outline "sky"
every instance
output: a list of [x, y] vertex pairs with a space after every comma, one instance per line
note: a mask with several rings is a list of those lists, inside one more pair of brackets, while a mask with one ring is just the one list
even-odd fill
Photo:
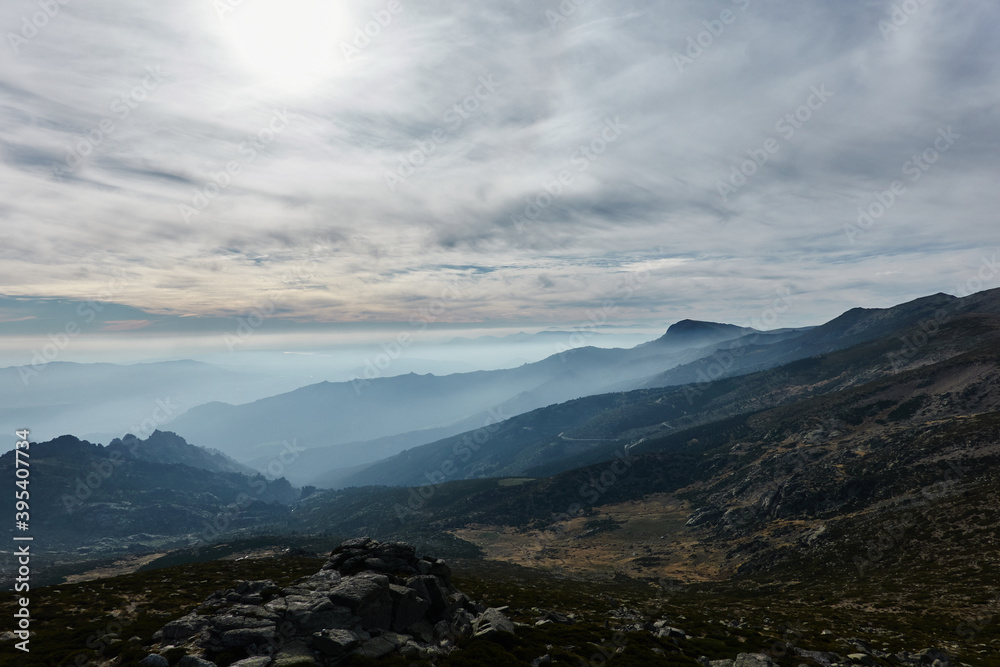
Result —
[[996, 254], [1000, 133], [1000, 6], [991, 0], [683, 1], [657, 2], [583, 0], [504, 2], [257, 0], [4, 0], [0, 16], [0, 336], [36, 335], [52, 327], [51, 307], [98, 301], [116, 308], [101, 333], [131, 335], [172, 322], [198, 328], [259, 313], [292, 329], [319, 325], [405, 327], [416, 321], [483, 328], [569, 327], [590, 321], [661, 328], [684, 317], [749, 324], [784, 299], [769, 328], [818, 324], [854, 306], [885, 307], [924, 295], [1000, 286], [997, 273], [981, 276]]

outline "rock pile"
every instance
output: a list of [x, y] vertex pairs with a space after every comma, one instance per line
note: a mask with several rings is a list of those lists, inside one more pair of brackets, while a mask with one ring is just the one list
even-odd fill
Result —
[[245, 581], [233, 589], [216, 593], [190, 614], [165, 625], [154, 637], [160, 644], [159, 652], [146, 658], [142, 664], [161, 665], [162, 655], [176, 656], [180, 647], [189, 653], [178, 662], [179, 667], [214, 667], [217, 661], [237, 667], [296, 667], [337, 665], [351, 653], [377, 659], [397, 652], [408, 658], [427, 658], [451, 652], [462, 638], [514, 632], [514, 625], [500, 610], [475, 603], [452, 586], [450, 569], [443, 560], [425, 557], [418, 559], [412, 546], [402, 543], [381, 543], [366, 537], [348, 541], [336, 548], [320, 571], [283, 588], [270, 581]]

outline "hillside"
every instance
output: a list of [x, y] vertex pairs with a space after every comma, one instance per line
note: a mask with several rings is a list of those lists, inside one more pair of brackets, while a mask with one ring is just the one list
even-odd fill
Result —
[[[654, 344], [630, 349], [573, 348], [553, 346], [554, 354], [546, 359], [511, 369], [436, 376], [409, 374], [336, 383], [324, 382], [242, 405], [210, 403], [192, 409], [169, 422], [169, 427], [194, 444], [216, 448], [244, 463], [269, 458], [282, 442], [293, 437], [298, 447], [314, 450], [307, 461], [293, 463], [285, 472], [299, 483], [311, 483], [318, 469], [344, 468], [371, 462], [412, 445], [415, 432], [433, 430], [432, 438], [453, 435], [482, 425], [486, 420], [508, 417], [543, 406], [609, 390], [711, 353], [717, 341], [746, 333], [745, 328], [716, 327], [668, 333]], [[364, 446], [345, 448], [337, 445], [368, 442], [381, 439], [384, 446], [374, 450]]]
[[[517, 619], [540, 618], [526, 601], [548, 599], [540, 590], [599, 581], [635, 593], [627, 605], [618, 599], [599, 610], [552, 599], [557, 613], [613, 614], [642, 634], [660, 616], [684, 630], [684, 641], [727, 638], [738, 643], [772, 641], [770, 655], [779, 667], [826, 667], [850, 652], [855, 664], [916, 667], [926, 657], [985, 667], [1000, 648], [1000, 637], [988, 620], [998, 613], [995, 583], [1000, 575], [996, 528], [1000, 523], [1000, 324], [996, 291], [954, 301], [926, 318], [927, 300], [894, 312], [857, 312], [816, 340], [835, 347], [843, 337], [864, 336], [861, 342], [774, 368], [706, 383], [591, 396], [532, 411], [476, 431], [416, 448], [355, 474], [392, 473], [406, 486], [363, 485], [329, 491], [292, 489], [287, 482], [136, 457], [122, 462], [127, 441], [103, 447], [68, 437], [31, 446], [40, 504], [39, 534], [49, 535], [45, 548], [65, 562], [42, 561], [48, 577], [204, 564], [218, 558], [247, 558], [340, 537], [368, 535], [381, 540], [407, 540], [450, 557], [467, 557], [472, 590], [511, 602]], [[175, 434], [159, 433], [135, 450], [223, 467], [232, 463], [186, 444]], [[678, 642], [677, 665], [699, 664], [689, 650], [725, 659], [738, 655], [736, 646]], [[93, 471], [101, 480], [84, 499], [59, 505], [84, 471]], [[795, 650], [774, 651], [776, 616], [795, 625]], [[684, 614], [656, 607], [665, 589]], [[670, 650], [637, 634], [636, 646]], [[738, 620], [718, 627], [720, 608]]]
[[[269, 480], [258, 474], [242, 474], [238, 465], [217, 454], [189, 446], [173, 434], [158, 432], [145, 441], [132, 440], [118, 441], [106, 447], [67, 436], [29, 446], [32, 529], [40, 558], [36, 565], [70, 555], [78, 559], [89, 554], [146, 553], [165, 547], [174, 548], [199, 541], [205, 543], [223, 532], [273, 525], [288, 514], [285, 505], [298, 499], [300, 492], [283, 479]], [[0, 456], [0, 474], [13, 478], [14, 452]], [[17, 568], [4, 567], [5, 577]], [[14, 555], [5, 553], [5, 567]]]
[[339, 479], [340, 486], [373, 484], [416, 485], [443, 478], [448, 480], [488, 476], [548, 475], [611, 458], [615, 452], [649, 438], [656, 438], [694, 426], [799, 400], [806, 397], [838, 391], [900, 373], [903, 369], [958, 356], [966, 351], [997, 344], [1000, 334], [997, 323], [995, 294], [986, 293], [965, 299], [946, 301], [958, 307], [933, 322], [935, 333], [912, 353], [900, 342], [921, 336], [928, 325], [918, 315], [926, 316], [930, 303], [940, 303], [938, 299], [922, 300], [883, 312], [859, 313], [835, 321], [802, 334], [795, 341], [807, 337], [828, 347], [861, 335], [857, 330], [885, 333], [882, 337], [765, 371], [697, 383], [679, 388], [651, 389], [595, 396], [537, 410], [496, 425], [491, 425], [407, 451]]

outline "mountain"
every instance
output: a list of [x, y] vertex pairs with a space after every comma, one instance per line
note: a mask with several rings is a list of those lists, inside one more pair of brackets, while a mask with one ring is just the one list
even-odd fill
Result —
[[[79, 554], [92, 551], [147, 550], [163, 543], [176, 546], [215, 536], [219, 531], [258, 527], [280, 521], [288, 512], [283, 506], [298, 499], [300, 492], [283, 479], [269, 480], [257, 473], [249, 475], [234, 471], [240, 466], [217, 453], [197, 449], [173, 434], [157, 432], [144, 442], [133, 438], [118, 440], [106, 447], [66, 435], [46, 442], [32, 442], [27, 452], [30, 469], [31, 527], [39, 552], [54, 554], [66, 551]], [[0, 456], [0, 474], [14, 479], [15, 451]]]
[[[536, 408], [637, 382], [658, 372], [692, 360], [711, 351], [720, 337], [739, 335], [747, 330], [736, 327], [724, 330], [708, 327], [703, 332], [689, 331], [679, 336], [670, 334], [670, 342], [661, 346], [614, 350], [591, 347], [569, 348], [540, 361], [511, 369], [436, 376], [411, 374], [334, 383], [324, 382], [240, 406], [215, 402], [195, 407], [168, 423], [170, 428], [196, 444], [214, 447], [243, 462], [269, 460], [282, 446], [282, 442], [294, 440], [297, 447], [307, 449], [325, 448], [326, 455], [312, 454], [307, 465], [295, 461], [285, 472], [299, 481], [319, 470], [365, 464], [415, 444], [413, 432], [432, 430], [431, 439], [451, 435]], [[353, 442], [365, 443], [379, 439], [388, 447], [333, 447]], [[404, 435], [393, 445], [387, 438]]]
[[[450, 480], [488, 476], [552, 474], [608, 458], [623, 446], [742, 413], [750, 409], [765, 409], [811, 395], [836, 391], [897, 372], [909, 363], [900, 353], [904, 340], [918, 339], [930, 325], [938, 331], [925, 342], [916, 358], [924, 361], [995, 341], [990, 327], [972, 336], [966, 328], [976, 322], [977, 312], [1000, 312], [994, 299], [988, 294], [960, 300], [953, 297], [924, 299], [890, 309], [849, 312], [820, 327], [798, 332], [769, 345], [760, 344], [761, 337], [752, 333], [753, 347], [737, 339], [704, 359], [672, 370], [647, 383], [668, 387], [592, 396], [522, 414], [498, 425], [489, 425], [409, 450], [345, 476], [317, 476], [312, 483], [336, 482], [339, 486], [377, 484], [410, 486], [427, 483], [445, 472]], [[777, 358], [790, 360], [778, 368], [741, 375], [720, 372], [713, 382], [704, 372], [726, 354], [734, 367], [772, 366]], [[679, 388], [673, 386], [682, 377], [704, 378]], [[806, 360], [800, 356], [816, 349], [826, 352]], [[738, 343], [748, 351], [740, 357]]]
[[759, 332], [751, 328], [722, 323], [707, 322], [685, 319], [670, 326], [665, 334], [656, 340], [637, 346], [641, 349], [684, 349], [692, 347], [702, 347], [709, 344], [734, 339]]
[[[192, 649], [192, 641], [155, 634], [158, 629], [191, 627], [204, 600], [240, 602], [239, 615], [270, 614], [260, 590], [300, 597], [305, 589], [282, 572], [314, 574], [289, 551], [295, 545], [366, 535], [384, 541], [435, 538], [471, 559], [452, 564], [464, 591], [503, 607], [519, 623], [514, 637], [464, 648], [450, 664], [577, 664], [589, 654], [628, 664], [697, 665], [715, 659], [749, 665], [992, 666], [1000, 646], [995, 582], [1000, 575], [996, 528], [1000, 521], [1000, 290], [959, 299], [931, 297], [890, 309], [853, 311], [811, 331], [783, 332], [773, 346], [759, 345], [755, 354], [797, 357], [805, 348], [823, 351], [771, 368], [690, 384], [593, 395], [538, 409], [415, 449], [355, 473], [391, 475], [409, 486], [361, 486], [299, 493], [285, 482], [198, 469], [183, 464], [120, 459], [131, 439], [105, 448], [69, 437], [32, 446], [32, 516], [37, 512], [40, 576], [98, 571], [109, 563], [79, 560], [130, 550], [143, 558], [112, 563], [135, 574], [38, 596], [45, 638], [80, 628], [44, 624], [51, 604], [73, 605], [81, 615], [94, 594], [115, 595], [115, 619], [155, 603], [156, 616], [142, 616], [126, 642], [109, 636], [107, 658], [141, 659], [155, 645], [175, 660]], [[137, 450], [196, 457], [171, 434], [160, 434]], [[78, 503], [61, 499], [92, 478], [95, 486]], [[0, 470], [10, 474], [13, 454], [0, 456]], [[218, 619], [219, 629], [232, 628], [232, 614]], [[621, 633], [618, 645], [606, 643], [611, 630]], [[366, 559], [350, 567], [383, 567]], [[719, 344], [732, 354], [733, 338]], [[205, 463], [224, 465], [208, 453]]]
[[944, 294], [937, 294], [889, 308], [879, 309], [854, 308], [818, 327], [790, 332], [776, 332], [767, 338], [755, 333], [733, 339], [719, 346], [718, 352], [656, 375], [642, 382], [639, 386], [654, 387], [700, 383], [774, 367], [798, 360], [847, 348], [853, 345], [892, 335], [923, 322], [931, 323], [974, 307], [978, 298], [990, 300], [992, 296], [959, 298]]
[[143, 440], [132, 434], [128, 434], [122, 438], [117, 438], [110, 442], [105, 449], [112, 455], [116, 454], [152, 463], [167, 464], [180, 464], [212, 472], [231, 473], [239, 473], [256, 477], [258, 471], [239, 463], [220, 452], [188, 444], [184, 439], [174, 433], [155, 430], [147, 439]]
[[[487, 556], [524, 565], [558, 567], [587, 572], [614, 564], [617, 571], [636, 577], [665, 571], [683, 579], [745, 577], [787, 591], [792, 584], [829, 594], [844, 579], [878, 577], [883, 591], [899, 590], [901, 573], [912, 571], [934, 583], [952, 606], [961, 606], [969, 572], [1000, 573], [994, 530], [1000, 519], [1000, 314], [993, 294], [971, 299], [930, 325], [926, 322], [844, 350], [799, 361], [772, 371], [719, 381], [704, 389], [695, 408], [717, 412], [715, 420], [694, 417], [679, 429], [656, 429], [656, 414], [675, 415], [686, 393], [633, 392], [637, 400], [591, 397], [513, 419], [510, 427], [559, 429], [578, 418], [582, 425], [574, 434], [587, 456], [531, 468], [521, 455], [503, 454], [507, 440], [498, 429], [480, 449], [498, 452], [476, 462], [469, 479], [443, 474], [454, 467], [467, 474], [466, 461], [442, 448], [438, 458], [410, 459], [411, 479], [429, 471], [421, 487], [390, 489], [369, 486], [314, 494], [294, 510], [296, 525], [312, 530], [336, 508], [336, 529], [345, 534], [426, 526], [451, 533], [485, 549]], [[525, 472], [501, 471], [504, 477], [484, 477], [488, 463], [511, 460]], [[904, 341], [922, 341], [909, 350]]]

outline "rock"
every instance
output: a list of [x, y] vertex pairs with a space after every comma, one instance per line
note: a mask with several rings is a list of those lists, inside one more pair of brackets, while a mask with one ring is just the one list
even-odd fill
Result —
[[734, 667], [734, 661], [729, 659], [724, 659], [722, 660], [713, 660], [708, 662], [709, 667]]
[[303, 638], [296, 638], [286, 643], [277, 654], [274, 659], [273, 667], [317, 667], [321, 664], [316, 658], [313, 652], [309, 647], [307, 641]]
[[193, 656], [185, 656], [177, 663], [177, 667], [217, 667], [215, 663], [209, 661], [199, 657]]
[[665, 637], [670, 638], [687, 638], [687, 634], [682, 630], [674, 627], [664, 626], [657, 631], [656, 636], [661, 638]]
[[424, 643], [429, 644], [434, 641], [434, 626], [424, 619], [413, 624], [407, 629], [410, 634]]
[[365, 642], [364, 642], [360, 648], [355, 649], [354, 653], [371, 659], [378, 659], [388, 655], [396, 650], [398, 646], [384, 637], [375, 637]]
[[389, 579], [384, 575], [366, 572], [344, 580], [331, 591], [329, 598], [334, 604], [346, 607], [361, 619], [362, 626], [366, 628], [390, 629], [393, 619], [393, 603], [389, 591]]
[[823, 667], [829, 667], [833, 664], [840, 661], [840, 657], [836, 654], [819, 651], [803, 650], [795, 647], [794, 651], [797, 656], [810, 659]]
[[951, 667], [951, 660], [950, 656], [942, 651], [935, 649], [928, 648], [917, 652], [915, 656], [920, 662], [921, 665], [931, 665], [934, 667]]
[[767, 655], [760, 653], [749, 654], [748, 652], [742, 654], [738, 654], [734, 662], [733, 667], [775, 667], [774, 663]]
[[413, 588], [391, 584], [389, 592], [393, 602], [394, 609], [393, 614], [392, 629], [401, 632], [405, 631], [414, 624], [425, 618], [432, 605], [428, 600], [419, 596], [417, 591]]
[[857, 665], [864, 665], [870, 667], [877, 667], [878, 663], [872, 656], [862, 653], [853, 653], [847, 655], [848, 660]]
[[575, 619], [569, 617], [554, 611], [550, 611], [546, 610], [536, 621], [536, 626], [545, 621], [560, 624], [575, 624]]
[[502, 633], [515, 634], [515, 629], [514, 625], [499, 609], [493, 608], [489, 608], [478, 616], [473, 623], [473, 635], [476, 637], [490, 636], [497, 633]]
[[150, 654], [144, 658], [138, 663], [140, 667], [169, 667], [169, 663], [166, 658], [158, 654]]
[[347, 630], [331, 629], [312, 634], [312, 646], [323, 654], [334, 657], [343, 655], [351, 651], [359, 645], [359, 638], [353, 633]]
[[223, 632], [216, 641], [222, 648], [226, 649], [237, 648], [254, 645], [258, 646], [271, 644], [275, 642], [277, 635], [275, 628], [273, 626], [266, 628], [244, 628], [231, 630]]
[[250, 657], [233, 663], [228, 667], [268, 667], [271, 663], [271, 658], [263, 656], [256, 656], [254, 657]]
[[[452, 587], [450, 567], [442, 560], [425, 557], [417, 560], [413, 546], [395, 542], [381, 543], [366, 537], [341, 544], [319, 571], [282, 588], [267, 580], [242, 582], [233, 588], [213, 593], [195, 612], [170, 622], [154, 635], [160, 653], [176, 644], [188, 646], [193, 652], [226, 662], [234, 655], [261, 656], [242, 660], [241, 667], [291, 667], [338, 664], [350, 654], [382, 660], [393, 654], [416, 660], [436, 661], [456, 649], [460, 638], [515, 632], [515, 626], [503, 613], [504, 608], [487, 608]], [[569, 618], [549, 611], [550, 622], [571, 623]], [[273, 662], [265, 656], [277, 649]]]
[[552, 664], [552, 659], [550, 654], [546, 654], [533, 660], [530, 667], [543, 667]]
[[174, 642], [181, 643], [190, 638], [200, 633], [208, 627], [208, 618], [193, 612], [185, 616], [169, 623], [162, 628], [158, 633], [161, 637], [169, 642]]
[[406, 580], [406, 587], [415, 591], [420, 598], [429, 601], [430, 605], [429, 610], [430, 614], [439, 618], [450, 604], [449, 592], [443, 588], [439, 579], [432, 575], [419, 575]]

